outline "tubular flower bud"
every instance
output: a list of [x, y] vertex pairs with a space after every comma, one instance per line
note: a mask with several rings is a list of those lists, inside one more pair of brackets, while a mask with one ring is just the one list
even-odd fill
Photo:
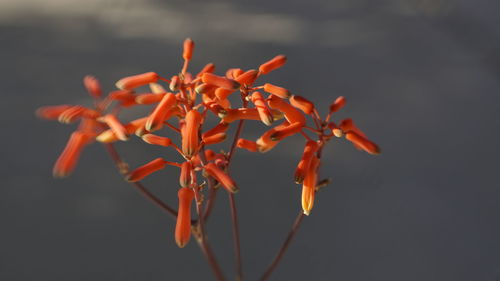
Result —
[[165, 95], [165, 93], [155, 94], [157, 93], [144, 93], [136, 96], [135, 97], [135, 102], [138, 104], [147, 105], [156, 103], [160, 102]]
[[201, 84], [195, 88], [195, 92], [199, 94], [210, 93], [214, 94], [213, 93], [217, 88], [217, 86], [210, 84], [204, 83], [202, 84]]
[[81, 153], [85, 145], [89, 143], [91, 139], [90, 135], [79, 131], [74, 131], [71, 135], [63, 151], [57, 160], [53, 168], [53, 173], [54, 177], [60, 178], [68, 176], [75, 168]]
[[140, 167], [129, 173], [127, 177], [126, 176], [127, 181], [132, 182], [140, 181], [141, 180], [147, 176], [155, 172], [164, 168], [165, 168], [166, 162], [166, 161], [161, 158], [156, 158], [156, 159]]
[[353, 131], [347, 131], [345, 135], [346, 139], [350, 141], [356, 145], [360, 148], [369, 153], [372, 154], [377, 155], [375, 154], [380, 154], [380, 149], [377, 145], [366, 138]]
[[191, 173], [193, 169], [192, 163], [189, 161], [185, 161], [181, 166], [181, 172], [180, 176], [179, 181], [181, 187], [189, 187], [189, 186], [191, 183]]
[[196, 75], [196, 77], [200, 77], [205, 73], [213, 73], [215, 70], [215, 65], [212, 63], [208, 63], [210, 64], [205, 65], [203, 69]]
[[215, 91], [215, 95], [217, 98], [217, 99], [221, 101], [226, 100], [228, 96], [234, 92], [234, 90], [233, 89], [217, 88]]
[[183, 59], [187, 61], [191, 60], [194, 48], [194, 43], [190, 38], [186, 38], [183, 45]]
[[36, 115], [40, 118], [50, 120], [57, 120], [62, 113], [73, 106], [69, 105], [58, 105], [56, 106], [47, 106], [41, 107], [36, 110]]
[[162, 126], [164, 121], [169, 117], [170, 117], [168, 113], [171, 112], [172, 107], [174, 107], [177, 101], [175, 95], [171, 93], [167, 93], [162, 99], [155, 109], [148, 118], [145, 125], [146, 130], [150, 131], [158, 129]]
[[265, 83], [267, 84], [264, 84], [264, 91], [272, 94], [283, 99], [287, 99], [290, 98], [291, 94], [288, 90], [282, 87], [277, 86], [269, 83]]
[[216, 144], [222, 142], [226, 139], [227, 136], [226, 133], [222, 132], [223, 133], [218, 133], [210, 136], [204, 137], [202, 139], [204, 144], [207, 145]]
[[251, 96], [251, 100], [254, 104], [257, 109], [260, 119], [265, 125], [270, 126], [272, 123], [274, 118], [273, 118], [272, 114], [267, 106], [261, 93], [259, 92], [253, 92]]
[[233, 179], [228, 176], [224, 171], [219, 168], [213, 163], [209, 163], [204, 166], [205, 172], [214, 178], [227, 190], [232, 193], [238, 192], [238, 188], [236, 184]]
[[236, 77], [235, 80], [242, 85], [252, 85], [255, 81], [257, 79], [259, 72], [256, 70], [253, 69], [249, 70]]
[[287, 60], [286, 56], [282, 55], [279, 55], [277, 56], [261, 65], [260, 64], [259, 71], [263, 74], [267, 74], [272, 71], [281, 67], [285, 64]]
[[121, 140], [123, 141], [127, 141], [129, 136], [129, 135], [126, 129], [122, 123], [120, 122], [116, 116], [111, 114], [108, 114], [103, 117], [102, 116], [102, 121], [106, 123], [117, 137]]
[[70, 107], [59, 114], [58, 119], [59, 122], [68, 124], [74, 122], [83, 117], [93, 119], [97, 118], [100, 114], [97, 111], [80, 106], [72, 106]]
[[224, 107], [220, 105], [217, 101], [212, 100], [209, 98], [205, 98], [205, 96], [203, 96], [204, 98], [204, 105], [215, 114], [219, 116], [225, 116], [227, 113]]
[[306, 123], [306, 120], [303, 114], [299, 111], [283, 100], [278, 98], [275, 96], [270, 96], [268, 100], [268, 105], [272, 108], [276, 109], [284, 113], [285, 117], [288, 121], [290, 123], [294, 123], [298, 122], [304, 124]]
[[239, 88], [240, 84], [234, 80], [219, 76], [216, 75], [211, 73], [204, 73], [202, 76], [202, 82], [214, 85], [218, 87], [228, 89], [232, 89], [234, 90]]
[[318, 175], [317, 170], [320, 162], [317, 157], [313, 156], [309, 167], [307, 171], [306, 176], [303, 183], [302, 194], [302, 205], [303, 211], [305, 215], [309, 215], [312, 209], [314, 204], [315, 192], [317, 181]]
[[302, 184], [304, 180], [307, 170], [310, 166], [311, 160], [318, 149], [319, 147], [316, 141], [307, 141], [305, 146], [304, 149], [302, 157], [297, 166], [296, 171], [295, 169], [294, 179], [297, 184]]
[[235, 121], [243, 119], [248, 120], [261, 120], [257, 108], [240, 108], [236, 109], [227, 109], [225, 115], [219, 115], [219, 117], [221, 117], [223, 122], [227, 123], [231, 123]]
[[256, 142], [248, 140], [241, 138], [237, 140], [237, 146], [238, 148], [242, 148], [247, 150], [251, 152], [257, 152], [257, 146]]
[[175, 240], [178, 247], [182, 248], [189, 242], [191, 234], [191, 205], [195, 196], [193, 190], [189, 188], [184, 187], [178, 190], [178, 195], [179, 203], [178, 208], [178, 212], [175, 231]]
[[84, 77], [83, 82], [85, 87], [90, 95], [95, 98], [98, 98], [102, 96], [102, 91], [101, 86], [98, 80], [94, 76], [88, 75]]
[[197, 152], [199, 145], [199, 129], [202, 119], [201, 114], [196, 110], [191, 110], [186, 113], [185, 119], [185, 124], [181, 130], [182, 138], [182, 149], [183, 153], [186, 157], [190, 158]]
[[294, 107], [299, 109], [308, 115], [312, 113], [314, 109], [314, 104], [308, 100], [301, 96], [293, 95], [290, 99], [290, 104]]
[[329, 109], [330, 113], [333, 113], [338, 111], [343, 107], [344, 107], [346, 101], [344, 97], [342, 96], [340, 96], [331, 104]]
[[296, 122], [289, 125], [284, 128], [278, 129], [276, 129], [274, 133], [270, 135], [270, 139], [274, 141], [278, 141], [290, 136], [291, 136], [301, 131], [301, 130], [304, 125], [305, 124], [298, 122]]
[[278, 130], [286, 128], [289, 124], [288, 122], [284, 122], [284, 123], [277, 126], [265, 132], [256, 142], [258, 151], [262, 153], [264, 153], [270, 150], [275, 146], [277, 145], [279, 141], [276, 141], [271, 139], [271, 135], [272, 135]]
[[150, 83], [149, 86], [152, 92], [156, 94], [165, 94], [167, 92], [165, 88], [159, 84], [157, 83]]
[[239, 68], [231, 68], [227, 70], [225, 76], [230, 79], [235, 79], [244, 72], [243, 71], [243, 70]]
[[170, 146], [172, 143], [171, 139], [167, 137], [163, 137], [152, 134], [145, 134], [141, 137], [143, 141], [149, 144], [161, 146], [166, 147]]
[[171, 78], [171, 81], [169, 85], [169, 89], [172, 91], [177, 91], [179, 88], [181, 82], [178, 76], [176, 75]]
[[119, 80], [115, 84], [118, 89], [125, 90], [131, 90], [138, 87], [149, 84], [150, 83], [156, 83], [159, 78], [158, 74], [154, 72], [149, 72], [145, 73], [132, 76], [129, 76]]
[[126, 103], [124, 104], [131, 103], [129, 102], [135, 103], [135, 96], [132, 91], [128, 90], [117, 90], [119, 91], [114, 91], [109, 94], [109, 98], [112, 100], [120, 101], [122, 104]]
[[[147, 119], [147, 117], [137, 119], [130, 122], [129, 124], [125, 125], [125, 127], [127, 135], [130, 135], [136, 133], [136, 132], [139, 128], [143, 128], [145, 123]], [[108, 129], [97, 136], [96, 139], [99, 142], [106, 143], [110, 143], [115, 142], [119, 140], [117, 136], [112, 129]]]
[[202, 134], [202, 138], [207, 138], [213, 136], [217, 134], [226, 132], [229, 127], [229, 124], [227, 123], [221, 122], [213, 128], [209, 130]]

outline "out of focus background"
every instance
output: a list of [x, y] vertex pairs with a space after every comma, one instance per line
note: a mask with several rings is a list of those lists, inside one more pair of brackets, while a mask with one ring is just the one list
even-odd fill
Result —
[[[240, 1], [0, 0], [1, 151], [0, 224], [0, 280], [121, 280], [213, 280], [211, 272], [193, 240], [185, 249], [178, 249], [173, 240], [174, 222], [124, 182], [100, 145], [88, 146], [75, 173], [65, 180], [51, 178], [52, 165], [75, 127], [35, 119], [34, 110], [42, 105], [91, 103], [80, 81], [85, 74], [95, 74], [110, 91], [120, 77], [153, 70], [169, 77], [180, 70], [182, 41], [189, 36], [196, 42], [193, 73], [209, 62], [216, 63], [219, 75], [229, 67], [252, 68], [280, 53], [290, 57], [287, 66], [260, 80], [282, 85], [320, 105], [319, 111], [324, 114], [329, 103], [342, 94], [349, 102], [334, 120], [350, 117], [382, 148], [384, 154], [374, 157], [356, 150], [344, 140], [334, 141], [326, 148], [321, 174], [332, 179], [332, 184], [320, 192], [311, 216], [305, 219], [293, 245], [270, 280], [419, 281], [500, 281], [500, 185], [499, 180], [500, 94], [500, 2], [483, 0], [426, 0]], [[242, 237], [245, 280], [256, 280], [276, 253], [300, 208], [300, 187], [293, 184], [292, 173], [302, 151], [303, 139], [298, 137], [288, 139], [264, 156], [238, 150], [232, 174], [242, 189], [237, 195]], [[234, 279], [229, 207], [226, 196], [221, 192], [208, 228], [210, 240], [229, 279]], [[160, 150], [134, 139], [117, 147], [133, 168], [159, 156], [174, 158], [172, 151]], [[167, 169], [143, 182], [171, 205], [176, 205], [178, 170]], [[249, 126], [243, 137], [255, 140], [264, 126]]]

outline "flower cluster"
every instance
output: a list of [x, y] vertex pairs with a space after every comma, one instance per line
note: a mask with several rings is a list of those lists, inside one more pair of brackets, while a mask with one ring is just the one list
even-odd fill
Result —
[[[199, 177], [207, 178], [214, 183], [213, 189], [220, 186], [230, 193], [238, 192], [238, 185], [228, 172], [228, 167], [235, 148], [262, 153], [268, 152], [285, 139], [296, 134], [305, 139], [303, 153], [293, 176], [295, 182], [302, 185], [302, 207], [304, 214], [309, 215], [313, 207], [315, 194], [321, 183], [318, 178], [322, 147], [331, 139], [344, 137], [357, 148], [376, 155], [381, 151], [349, 118], [335, 124], [331, 119], [345, 104], [345, 97], [339, 97], [330, 105], [327, 116], [321, 118], [314, 104], [304, 97], [292, 94], [288, 89], [275, 84], [258, 82], [265, 75], [282, 67], [288, 59], [283, 55], [279, 55], [262, 64], [256, 69], [245, 70], [238, 68], [231, 68], [222, 75], [215, 74], [215, 64], [209, 63], [195, 75], [187, 71], [193, 54], [194, 42], [186, 38], [182, 55], [184, 62], [182, 69], [177, 75], [167, 78], [153, 71], [126, 77], [116, 82], [117, 89], [104, 96], [98, 80], [91, 76], [84, 77], [84, 85], [94, 100], [94, 109], [76, 105], [63, 105], [42, 107], [37, 112], [39, 117], [66, 123], [80, 122], [77, 130], [73, 132], [65, 148], [54, 165], [53, 172], [55, 177], [64, 177], [72, 172], [84, 147], [93, 142], [109, 144], [119, 141], [126, 141], [134, 135], [140, 137], [145, 143], [177, 150], [180, 162], [157, 158], [131, 171], [125, 166], [120, 167], [129, 182], [137, 182], [169, 165], [179, 167], [179, 180], [177, 220], [175, 231], [175, 239], [178, 246], [183, 248], [190, 239], [192, 227], [191, 209], [193, 201], [202, 206], [204, 180]], [[240, 130], [244, 119], [260, 122], [270, 127], [256, 141], [240, 138]], [[120, 120], [120, 112], [125, 108], [150, 105], [152, 110], [144, 117], [125, 123]], [[235, 123], [240, 124], [229, 151], [218, 153], [208, 147], [226, 141], [228, 128]], [[169, 130], [180, 136], [178, 140], [161, 135], [164, 130]], [[228, 99], [232, 95], [240, 95], [241, 103], [236, 105]], [[210, 114], [219, 120], [217, 124], [206, 124]]]

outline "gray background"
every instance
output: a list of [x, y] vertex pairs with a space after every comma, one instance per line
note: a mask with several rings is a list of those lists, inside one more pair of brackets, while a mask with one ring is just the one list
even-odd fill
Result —
[[[194, 241], [184, 249], [177, 249], [173, 239], [173, 221], [137, 194], [119, 175], [99, 144], [87, 148], [75, 173], [68, 179], [58, 180], [51, 178], [51, 167], [74, 127], [35, 119], [33, 112], [40, 105], [89, 102], [80, 80], [87, 73], [97, 75], [109, 91], [117, 78], [152, 70], [170, 76], [180, 69], [181, 42], [186, 37], [192, 37], [197, 45], [192, 69], [196, 70], [212, 60], [220, 71], [229, 67], [253, 68], [278, 53], [288, 54], [288, 65], [264, 80], [285, 86], [321, 105], [321, 113], [336, 96], [345, 95], [349, 104], [336, 118], [352, 117], [383, 150], [383, 155], [374, 157], [358, 151], [344, 141], [334, 141], [326, 148], [321, 173], [333, 179], [333, 184], [320, 193], [311, 216], [306, 219], [289, 251], [271, 280], [346, 280], [465, 281], [500, 280], [499, 131], [500, 18], [498, 1], [389, 0], [283, 1], [126, 1], [0, 0], [1, 153], [0, 224], [0, 280], [214, 280]], [[303, 139], [296, 137], [285, 141], [269, 154], [261, 155], [238, 151], [232, 174], [242, 188], [238, 196], [246, 280], [255, 280], [274, 255], [300, 207], [300, 189], [290, 178], [302, 150]], [[228, 277], [233, 277], [232, 249], [227, 196], [219, 196], [209, 228], [210, 238]], [[133, 167], [160, 155], [173, 159], [174, 153], [148, 146], [135, 139], [117, 146]], [[177, 170], [167, 169], [144, 182], [171, 205], [176, 205]], [[253, 125], [243, 135], [254, 139], [263, 126]]]

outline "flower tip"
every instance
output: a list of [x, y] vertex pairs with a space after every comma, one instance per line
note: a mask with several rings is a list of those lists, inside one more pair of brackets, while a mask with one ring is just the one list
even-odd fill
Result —
[[310, 210], [303, 210], [303, 214], [307, 216], [311, 215], [310, 214]]
[[189, 241], [180, 240], [176, 240], [176, 243], [179, 248], [183, 248], [187, 245]]

